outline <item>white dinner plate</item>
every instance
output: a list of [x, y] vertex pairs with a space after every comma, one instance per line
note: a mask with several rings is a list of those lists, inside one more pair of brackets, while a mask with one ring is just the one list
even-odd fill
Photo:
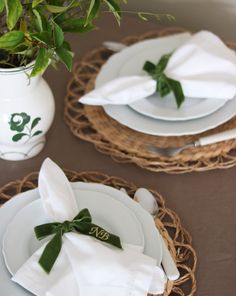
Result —
[[[122, 203], [134, 212], [141, 224], [143, 231], [145, 243], [144, 253], [156, 259], [159, 266], [162, 259], [162, 251], [160, 237], [159, 233], [152, 218], [140, 205], [129, 198], [127, 198], [127, 195], [114, 188], [100, 184], [76, 182], [77, 183], [71, 183], [73, 189], [89, 190], [93, 190], [99, 192], [105, 193], [111, 196]], [[4, 234], [8, 225], [16, 214], [25, 206], [31, 202], [39, 198], [39, 194], [37, 189], [34, 189], [18, 195], [18, 196], [12, 199], [0, 208], [0, 245], [2, 242]], [[3, 257], [0, 252], [0, 286], [1, 296], [10, 296], [8, 295], [20, 296], [33, 295], [27, 291], [20, 286], [10, 280], [11, 277], [4, 263]]]
[[[214, 112], [223, 106], [228, 100], [219, 99], [195, 98], [185, 98], [185, 100], [179, 109], [178, 109], [173, 93], [163, 98], [157, 93], [149, 97], [136, 101], [129, 105], [133, 109], [138, 112], [144, 115], [157, 119], [172, 121], [181, 121], [199, 118], [203, 117], [210, 114]], [[140, 53], [135, 55], [124, 64], [121, 68], [119, 72], [119, 76], [146, 75], [148, 74], [142, 69], [145, 62], [150, 61], [157, 64], [162, 55], [159, 50], [158, 46], [156, 47], [151, 47], [146, 49]], [[171, 52], [175, 49], [169, 46], [168, 50]]]
[[[88, 208], [91, 214], [93, 223], [94, 223], [102, 227], [108, 231], [119, 236], [122, 243], [131, 244], [137, 246], [142, 253], [144, 249], [144, 238], [141, 224], [133, 212], [127, 207], [107, 194], [94, 191], [82, 190], [79, 189], [74, 191], [77, 200], [79, 211], [85, 208]], [[43, 245], [48, 238], [42, 241], [38, 241], [35, 236], [34, 231], [35, 226], [51, 222], [47, 219], [41, 200], [36, 200], [26, 206], [21, 210], [17, 214], [12, 220], [8, 227], [3, 239], [3, 247], [2, 249], [6, 265], [11, 274], [16, 273], [19, 268], [26, 262], [31, 255]]]
[[[191, 135], [200, 133], [216, 127], [221, 124], [229, 120], [236, 115], [236, 99], [232, 99], [225, 103], [221, 108], [207, 116], [197, 119], [182, 121], [172, 121], [160, 120], [148, 117], [137, 112], [125, 105], [121, 106], [107, 105], [103, 107], [105, 112], [112, 118], [124, 125], [132, 129], [146, 134], [162, 136], [174, 136]], [[163, 45], [166, 47], [166, 43], [172, 44], [173, 41], [175, 45], [177, 41], [181, 44], [189, 38], [190, 34], [186, 33], [182, 33], [174, 36], [148, 40], [133, 45], [123, 50], [119, 53], [114, 54], [103, 66], [96, 79], [96, 87], [99, 87], [111, 80], [116, 78], [123, 65], [124, 65], [134, 56], [142, 52], [147, 48], [156, 47], [156, 44], [160, 43], [160, 53]], [[167, 47], [163, 53], [169, 52]]]

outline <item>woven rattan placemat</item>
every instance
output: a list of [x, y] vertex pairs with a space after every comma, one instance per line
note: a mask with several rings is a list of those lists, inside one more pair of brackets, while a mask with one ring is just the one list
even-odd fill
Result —
[[[68, 90], [65, 102], [64, 118], [70, 129], [75, 136], [93, 143], [100, 152], [111, 155], [114, 160], [121, 162], [132, 162], [148, 170], [157, 172], [162, 171], [173, 173], [181, 173], [195, 171], [203, 171], [218, 168], [228, 168], [236, 165], [236, 156], [231, 153], [232, 149], [236, 148], [236, 140], [232, 140], [201, 147], [190, 148], [175, 157], [161, 157], [154, 153], [147, 150], [147, 143], [152, 144], [158, 147], [178, 147], [191, 142], [202, 136], [210, 135], [222, 131], [236, 127], [236, 117], [216, 128], [200, 134], [192, 136], [168, 137], [152, 136], [137, 132], [119, 123], [108, 116], [104, 111], [102, 107], [92, 106], [85, 106], [78, 103], [79, 98], [85, 93], [93, 88], [95, 79], [102, 66], [113, 53], [106, 48], [98, 48], [87, 54], [82, 61], [76, 64], [73, 72], [73, 76], [68, 85]], [[179, 28], [169, 28], [161, 31], [147, 33], [141, 36], [131, 36], [121, 41], [126, 44], [131, 44], [145, 39], [172, 34], [186, 30]], [[231, 42], [226, 42], [231, 47], [236, 45]]]
[[[179, 218], [175, 212], [167, 208], [166, 208], [164, 199], [158, 192], [151, 190], [155, 197], [159, 205], [160, 210], [158, 216], [155, 220], [157, 227], [161, 233], [176, 263], [181, 274], [181, 277], [175, 282], [168, 281], [164, 295], [164, 296], [171, 295], [182, 295], [180, 296], [194, 295], [196, 288], [195, 272], [197, 259], [196, 254], [192, 246], [192, 240], [189, 234], [182, 226]], [[77, 182], [77, 181], [98, 183], [113, 187], [117, 189], [123, 188], [126, 189], [130, 197], [132, 197], [137, 189], [135, 185], [120, 178], [109, 176], [101, 173], [93, 172], [78, 172], [67, 170], [64, 171], [71, 182]], [[17, 194], [37, 187], [38, 179], [38, 173], [31, 173], [21, 180], [11, 182], [0, 188], [0, 206], [9, 200]]]

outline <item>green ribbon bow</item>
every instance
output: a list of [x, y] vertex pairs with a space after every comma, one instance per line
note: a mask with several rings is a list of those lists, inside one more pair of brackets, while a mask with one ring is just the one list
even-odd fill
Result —
[[39, 263], [46, 273], [50, 273], [51, 270], [61, 250], [62, 246], [62, 237], [65, 233], [72, 232], [76, 232], [91, 236], [101, 241], [105, 242], [114, 246], [118, 248], [122, 249], [120, 238], [117, 236], [108, 232], [99, 226], [92, 223], [92, 219], [90, 213], [88, 209], [82, 209], [79, 213], [72, 221], [66, 221], [62, 223], [54, 222], [56, 223], [49, 223], [37, 226], [34, 228], [35, 234], [38, 240], [41, 240], [50, 235], [55, 234], [53, 238], [49, 241], [44, 250], [39, 260]]
[[167, 95], [172, 91], [174, 93], [175, 99], [178, 107], [179, 109], [184, 100], [185, 99], [181, 84], [180, 82], [173, 79], [167, 77], [164, 73], [164, 71], [172, 54], [171, 52], [171, 54], [167, 54], [163, 55], [157, 65], [156, 65], [149, 61], [145, 62], [143, 68], [153, 79], [157, 81], [157, 87], [156, 91], [159, 92], [159, 93], [161, 97], [165, 97]]

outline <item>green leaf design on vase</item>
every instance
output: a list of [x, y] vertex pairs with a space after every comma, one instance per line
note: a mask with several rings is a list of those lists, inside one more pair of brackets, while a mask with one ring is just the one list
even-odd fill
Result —
[[37, 124], [38, 124], [41, 119], [42, 118], [38, 117], [36, 118], [32, 121], [31, 128], [32, 131]]
[[27, 134], [25, 133], [19, 133], [15, 135], [12, 137], [12, 139], [15, 143], [16, 142], [22, 139], [22, 137], [27, 136]]
[[9, 121], [10, 130], [18, 132], [12, 137], [12, 141], [17, 142], [21, 140], [26, 137], [27, 137], [26, 142], [24, 143], [26, 143], [32, 138], [41, 134], [43, 132], [40, 130], [35, 130], [35, 128], [38, 124], [41, 119], [41, 117], [37, 117], [31, 120], [31, 116], [24, 112], [20, 112], [22, 113], [15, 113], [11, 114], [11, 117]]

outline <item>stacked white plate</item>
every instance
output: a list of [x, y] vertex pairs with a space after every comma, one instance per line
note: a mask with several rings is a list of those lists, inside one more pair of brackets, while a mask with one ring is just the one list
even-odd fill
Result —
[[[151, 135], [168, 136], [177, 136], [197, 134], [213, 128], [227, 121], [236, 115], [236, 98], [228, 101], [224, 100], [210, 99], [204, 98], [200, 99], [186, 98], [182, 106], [178, 109], [173, 94], [169, 95], [164, 98], [160, 98], [157, 94], [152, 96], [138, 101], [129, 105], [124, 105], [120, 106], [114, 105], [110, 105], [104, 106], [105, 112], [112, 118], [124, 125], [134, 130]], [[150, 61], [156, 64], [163, 54], [171, 53], [191, 37], [189, 33], [176, 34], [176, 35], [147, 40], [135, 44], [126, 48], [120, 52], [113, 55], [104, 65], [98, 75], [96, 81], [96, 87], [99, 87], [115, 78], [124, 76], [139, 75], [147, 75], [142, 69], [145, 62]]]
[[[71, 184], [77, 200], [79, 209], [88, 208], [93, 218], [93, 222], [120, 236], [122, 243], [127, 243], [135, 245], [141, 251], [157, 260], [157, 264], [160, 265], [162, 260], [162, 250], [160, 236], [153, 219], [139, 204], [128, 198], [126, 194], [114, 188], [100, 184], [76, 182]], [[31, 294], [11, 281], [11, 275], [15, 273], [30, 256], [40, 247], [43, 242], [38, 242], [34, 236], [34, 226], [48, 222], [45, 216], [39, 196], [38, 190], [34, 189], [20, 195], [12, 199], [3, 206], [0, 210], [0, 244], [2, 247], [2, 253], [0, 253], [0, 290], [2, 296], [7, 296], [11, 295], [18, 296], [32, 295]]]

